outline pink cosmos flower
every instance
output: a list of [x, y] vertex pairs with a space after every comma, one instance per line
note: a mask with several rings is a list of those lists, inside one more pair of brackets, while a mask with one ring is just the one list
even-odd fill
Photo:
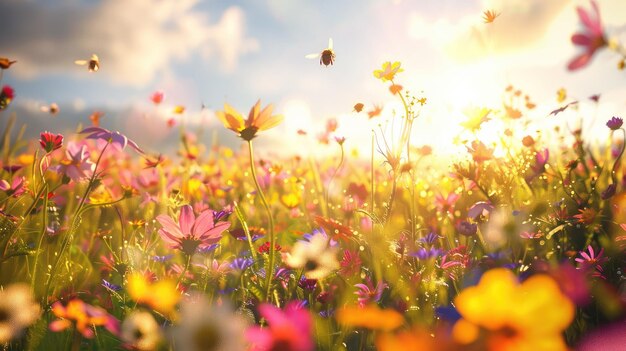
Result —
[[170, 217], [166, 215], [160, 215], [156, 218], [163, 227], [159, 230], [159, 234], [164, 241], [173, 249], [179, 249], [188, 255], [192, 255], [198, 249], [203, 250], [216, 243], [220, 240], [224, 231], [229, 228], [230, 223], [226, 222], [222, 222], [214, 223], [212, 210], [205, 210], [196, 218], [190, 205], [186, 205], [182, 207], [177, 223]]
[[607, 45], [607, 41], [605, 36], [597, 3], [593, 0], [591, 0], [592, 10], [594, 11], [587, 11], [581, 7], [577, 7], [577, 11], [580, 19], [583, 25], [583, 32], [575, 33], [571, 38], [571, 40], [575, 45], [584, 47], [584, 52], [572, 59], [568, 65], [568, 69], [573, 71], [581, 68], [587, 65], [597, 50]]
[[259, 306], [259, 313], [267, 322], [268, 326], [264, 328], [256, 326], [247, 330], [246, 337], [252, 346], [250, 351], [269, 351], [273, 350], [290, 351], [310, 351], [314, 349], [314, 342], [311, 334], [312, 324], [312, 319], [308, 311], [301, 308], [298, 303], [292, 301], [282, 310], [270, 304], [263, 304]]
[[580, 251], [579, 253], [581, 257], [575, 258], [575, 261], [579, 263], [579, 268], [590, 268], [592, 267], [599, 268], [599, 270], [602, 270], [601, 266], [607, 259], [603, 256], [604, 250], [603, 248], [596, 254], [592, 246], [590, 244], [587, 249], [588, 253], [584, 251]]
[[112, 132], [106, 129], [99, 127], [89, 127], [78, 133], [81, 134], [90, 134], [85, 138], [90, 139], [103, 140], [109, 143], [117, 149], [121, 151], [128, 145], [135, 149], [139, 154], [144, 154], [143, 150], [141, 150], [135, 142], [129, 139], [124, 135], [118, 132]]
[[66, 152], [66, 158], [62, 160], [60, 165], [50, 168], [55, 170], [59, 173], [63, 173], [71, 179], [78, 182], [79, 180], [89, 178], [95, 170], [95, 165], [89, 158], [90, 155], [86, 145], [79, 146], [74, 143], [69, 143]]
[[358, 296], [358, 303], [360, 307], [364, 307], [368, 304], [374, 302], [374, 303], [379, 301], [385, 288], [389, 288], [387, 284], [381, 281], [378, 282], [375, 288], [369, 276], [366, 279], [366, 284], [355, 284], [355, 286], [358, 290], [354, 293]]
[[26, 190], [25, 185], [26, 181], [24, 177], [15, 177], [10, 184], [4, 179], [0, 180], [0, 190], [5, 191], [8, 196], [18, 197], [23, 194]]

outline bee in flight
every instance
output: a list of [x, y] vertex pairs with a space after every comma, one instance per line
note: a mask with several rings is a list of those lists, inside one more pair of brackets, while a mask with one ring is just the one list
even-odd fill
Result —
[[60, 110], [59, 106], [55, 103], [51, 103], [50, 105], [45, 106], [41, 106], [40, 109], [43, 112], [49, 113], [52, 115], [56, 115]]
[[306, 55], [305, 57], [311, 59], [315, 59], [319, 57], [320, 61], [320, 65], [324, 64], [325, 66], [332, 65], [333, 65], [335, 58], [335, 54], [333, 50], [333, 42], [332, 38], [329, 38], [328, 47], [325, 49], [320, 53]]
[[96, 72], [98, 71], [100, 66], [100, 62], [98, 57], [96, 54], [92, 54], [91, 58], [88, 60], [77, 60], [73, 62], [78, 65], [87, 65], [89, 72]]

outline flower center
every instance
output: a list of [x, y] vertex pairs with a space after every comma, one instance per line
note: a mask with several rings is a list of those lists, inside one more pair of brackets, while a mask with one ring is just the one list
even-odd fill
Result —
[[181, 249], [185, 254], [189, 255], [193, 255], [198, 247], [200, 243], [200, 241], [190, 236], [186, 237], [181, 240]]
[[308, 259], [305, 264], [303, 268], [307, 271], [312, 271], [318, 268], [319, 267], [319, 263], [317, 261], [310, 259]]
[[194, 333], [192, 337], [193, 342], [194, 350], [202, 351], [206, 351], [217, 350], [221, 344], [221, 337], [218, 331], [213, 324], [204, 324], [197, 328]]
[[0, 308], [0, 324], [8, 322], [10, 318], [10, 313], [4, 308]]
[[253, 139], [258, 131], [258, 127], [254, 126], [251, 126], [244, 129], [240, 132], [240, 137], [246, 141], [249, 141]]

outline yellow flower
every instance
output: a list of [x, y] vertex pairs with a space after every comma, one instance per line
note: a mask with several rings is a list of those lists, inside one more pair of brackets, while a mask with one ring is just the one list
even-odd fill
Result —
[[382, 70], [374, 70], [374, 76], [379, 79], [383, 81], [389, 81], [393, 80], [396, 74], [404, 71], [400, 67], [401, 63], [397, 61], [393, 63], [388, 61], [382, 64]]
[[299, 194], [295, 193], [291, 192], [293, 193], [288, 193], [281, 195], [280, 200], [283, 205], [289, 209], [292, 209], [298, 207], [301, 201], [301, 197]]
[[336, 318], [339, 324], [352, 327], [361, 327], [374, 330], [389, 331], [393, 330], [401, 326], [405, 322], [401, 313], [391, 309], [381, 309], [376, 305], [370, 305], [362, 308], [357, 306], [349, 306], [339, 309], [336, 314]]
[[176, 288], [176, 284], [170, 280], [164, 280], [153, 283], [148, 280], [143, 274], [135, 273], [128, 278], [127, 286], [127, 290], [131, 298], [138, 303], [144, 304], [165, 315], [170, 316], [174, 313], [174, 309], [181, 296]]
[[261, 102], [260, 100], [251, 108], [248, 117], [245, 121], [242, 115], [231, 106], [228, 104], [224, 104], [224, 111], [217, 111], [217, 117], [221, 120], [225, 127], [237, 133], [243, 140], [250, 141], [255, 137], [257, 132], [273, 128], [282, 122], [284, 116], [280, 115], [272, 115], [273, 107], [271, 104], [262, 109], [261, 108]]
[[497, 268], [485, 273], [477, 286], [470, 287], [462, 291], [455, 299], [455, 305], [462, 317], [454, 326], [453, 335], [457, 342], [467, 344], [474, 342], [481, 335], [480, 330], [485, 331], [485, 349], [492, 351], [498, 350], [517, 351], [553, 351], [568, 350], [561, 334], [574, 318], [574, 305], [561, 291], [555, 281], [547, 275], [535, 275], [519, 285], [515, 275], [507, 269]]
[[488, 116], [491, 112], [491, 110], [483, 107], [484, 108], [468, 108], [462, 112], [469, 118], [464, 122], [460, 123], [461, 126], [472, 133], [477, 131], [481, 128], [482, 124], [490, 120]]

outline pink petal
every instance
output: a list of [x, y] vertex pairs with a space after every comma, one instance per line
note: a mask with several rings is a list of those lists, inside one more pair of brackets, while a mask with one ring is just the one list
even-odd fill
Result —
[[159, 229], [158, 233], [161, 237], [171, 248], [175, 248], [179, 246], [180, 246], [180, 241], [175, 237], [165, 230], [163, 229]]
[[58, 332], [66, 329], [71, 326], [71, 322], [68, 320], [63, 319], [61, 320], [56, 320], [50, 323], [49, 328], [50, 330], [54, 332]]
[[183, 234], [187, 235], [192, 233], [192, 229], [195, 221], [195, 216], [192, 208], [189, 204], [182, 207], [179, 217], [179, 222], [180, 228]]
[[259, 305], [258, 309], [259, 313], [263, 316], [271, 327], [275, 327], [284, 325], [288, 325], [293, 323], [280, 309], [270, 304], [266, 304]]
[[577, 33], [571, 36], [571, 42], [577, 45], [588, 46], [593, 42], [593, 39], [589, 36], [585, 34]]
[[208, 231], [214, 227], [213, 218], [213, 211], [207, 210], [201, 213], [195, 221], [193, 229], [193, 236], [197, 238], [201, 237], [204, 233]]
[[203, 241], [209, 238], [219, 238], [224, 231], [230, 227], [230, 223], [228, 222], [220, 222], [214, 227], [204, 233], [199, 237], [198, 238]]
[[572, 71], [575, 70], [579, 69], [587, 65], [589, 62], [591, 58], [591, 54], [590, 52], [586, 52], [574, 58], [568, 65], [568, 70]]
[[590, 28], [594, 26], [594, 22], [591, 19], [587, 11], [587, 10], [580, 6], [576, 9], [578, 14], [581, 21], [586, 28]]
[[184, 236], [179, 227], [174, 221], [172, 218], [166, 215], [160, 215], [156, 217], [157, 221], [162, 225], [164, 230], [174, 237], [177, 238], [183, 238]]
[[589, 254], [590, 252], [590, 257], [593, 257], [591, 258], [595, 257], [595, 253], [593, 248], [590, 244], [588, 247]]

